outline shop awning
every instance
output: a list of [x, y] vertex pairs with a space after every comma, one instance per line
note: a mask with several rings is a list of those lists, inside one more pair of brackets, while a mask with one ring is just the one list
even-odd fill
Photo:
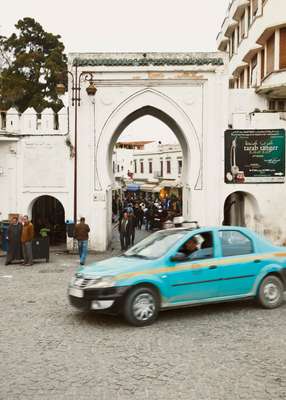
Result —
[[176, 188], [182, 187], [182, 184], [175, 180], [164, 180], [160, 182], [160, 187], [163, 188], [163, 187]]
[[140, 185], [133, 183], [129, 183], [131, 184], [127, 184], [126, 190], [131, 192], [135, 192], [140, 190]]
[[162, 188], [158, 185], [157, 185], [153, 188], [152, 192], [157, 193], [159, 193]]
[[143, 184], [140, 186], [140, 190], [144, 192], [153, 192], [155, 187], [157, 186], [154, 184]]

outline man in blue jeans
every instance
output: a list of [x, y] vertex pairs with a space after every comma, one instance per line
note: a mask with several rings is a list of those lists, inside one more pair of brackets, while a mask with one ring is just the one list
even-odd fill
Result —
[[88, 235], [90, 231], [90, 230], [89, 226], [85, 223], [85, 219], [86, 218], [82, 217], [80, 219], [80, 223], [79, 223], [75, 225], [74, 236], [78, 241], [78, 245], [80, 260], [80, 264], [84, 266], [85, 262], [88, 250]]

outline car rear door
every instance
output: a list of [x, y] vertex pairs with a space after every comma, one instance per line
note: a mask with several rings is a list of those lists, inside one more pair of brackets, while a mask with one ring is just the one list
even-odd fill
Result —
[[259, 254], [255, 254], [255, 245], [252, 238], [238, 230], [232, 229], [227, 230], [220, 230], [218, 233], [221, 249], [221, 256], [222, 256], [218, 262], [218, 269], [220, 281], [218, 297], [237, 296], [250, 294], [257, 276], [265, 262], [264, 260], [259, 257]]

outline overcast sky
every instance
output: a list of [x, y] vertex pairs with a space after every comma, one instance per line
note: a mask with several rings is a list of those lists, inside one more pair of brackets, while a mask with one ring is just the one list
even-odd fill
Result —
[[[35, 18], [43, 27], [47, 31], [61, 35], [67, 52], [160, 51], [216, 51], [216, 37], [225, 16], [229, 0], [144, 0], [140, 1], [132, 0], [87, 0], [83, 1], [61, 0], [50, 0], [46, 2], [39, 0], [8, 0], [1, 8], [0, 33], [4, 35], [10, 35], [14, 30], [14, 24], [20, 19], [27, 16]], [[125, 132], [130, 136], [132, 132], [136, 132], [136, 138], [142, 134], [138, 131], [143, 129], [148, 138], [153, 135], [152, 131], [156, 132], [156, 139], [162, 140], [169, 130], [158, 121], [151, 117], [144, 117], [128, 127]], [[153, 123], [148, 128], [148, 121]]]

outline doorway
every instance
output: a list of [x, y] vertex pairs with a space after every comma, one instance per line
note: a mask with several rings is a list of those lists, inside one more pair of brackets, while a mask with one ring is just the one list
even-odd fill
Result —
[[48, 234], [50, 238], [50, 245], [57, 246], [66, 243], [66, 236], [65, 213], [64, 208], [60, 201], [55, 198], [55, 197], [44, 195], [36, 199], [33, 205], [32, 210], [32, 221], [34, 226], [35, 232], [35, 236], [41, 236], [41, 231], [47, 230]]
[[244, 226], [252, 229], [260, 233], [262, 228], [261, 216], [256, 198], [250, 193], [242, 191], [237, 191], [230, 194], [226, 199], [224, 205], [224, 216], [223, 225], [227, 225]]

